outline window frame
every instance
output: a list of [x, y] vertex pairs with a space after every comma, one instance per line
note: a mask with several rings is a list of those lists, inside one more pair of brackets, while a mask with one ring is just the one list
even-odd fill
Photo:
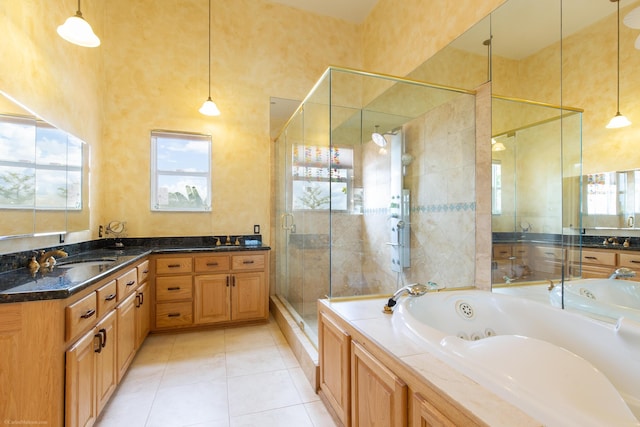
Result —
[[[151, 156], [150, 181], [150, 208], [152, 212], [211, 212], [212, 208], [212, 196], [213, 192], [212, 183], [212, 135], [181, 131], [152, 130], [150, 134]], [[158, 170], [158, 140], [162, 138], [184, 140], [186, 144], [191, 141], [207, 142], [207, 171], [171, 170]], [[168, 176], [180, 177], [178, 176], [201, 178], [207, 183], [208, 197], [202, 199], [204, 203], [202, 207], [175, 206], [171, 207], [168, 205], [160, 204], [158, 199], [159, 195], [159, 181], [161, 177], [166, 177]]]

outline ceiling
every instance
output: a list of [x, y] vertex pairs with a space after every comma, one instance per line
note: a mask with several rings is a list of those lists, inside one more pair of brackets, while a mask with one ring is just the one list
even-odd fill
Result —
[[370, 12], [378, 0], [267, 0], [276, 3], [277, 3], [323, 15], [329, 16], [342, 19], [346, 21], [359, 24], [363, 22]]

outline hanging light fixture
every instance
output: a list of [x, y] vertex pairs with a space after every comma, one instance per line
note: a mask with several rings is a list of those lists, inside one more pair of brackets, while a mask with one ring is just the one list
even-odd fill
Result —
[[610, 120], [606, 127], [606, 128], [611, 129], [625, 127], [631, 125], [631, 123], [625, 116], [620, 113], [620, 45], [620, 4], [619, 0], [610, 0], [617, 3], [617, 112], [615, 116]]
[[492, 145], [492, 151], [497, 152], [506, 150], [506, 148], [502, 142], [499, 142], [494, 138], [491, 139]]
[[82, 16], [80, 4], [80, 0], [78, 0], [78, 8], [75, 15], [70, 17], [61, 25], [57, 29], [57, 33], [64, 39], [74, 44], [85, 47], [96, 47], [100, 45], [100, 40], [94, 33], [90, 24]]
[[219, 116], [220, 112], [218, 108], [211, 98], [211, 0], [209, 0], [209, 60], [208, 64], [209, 74], [208, 78], [209, 80], [209, 95], [207, 100], [203, 104], [199, 110], [201, 114], [209, 116]]

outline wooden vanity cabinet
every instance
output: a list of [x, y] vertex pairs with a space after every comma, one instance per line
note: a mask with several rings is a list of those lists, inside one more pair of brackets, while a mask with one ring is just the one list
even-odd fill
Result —
[[155, 317], [155, 330], [161, 330], [184, 328], [205, 325], [251, 321], [265, 321], [268, 317], [268, 251], [231, 251], [227, 252], [203, 253], [192, 255], [159, 255], [155, 258]]
[[396, 375], [373, 356], [362, 345], [352, 340], [351, 379], [352, 427], [366, 427], [376, 425], [394, 427], [407, 427], [407, 385]]
[[350, 355], [351, 345], [351, 337], [348, 332], [343, 329], [331, 319], [320, 312], [319, 316], [318, 332], [320, 379], [320, 389], [325, 399], [344, 426], [351, 426], [351, 393], [350, 389], [351, 381], [351, 359]]
[[65, 385], [66, 426], [91, 426], [100, 412], [106, 405], [118, 385], [118, 373], [116, 361], [116, 329], [117, 319], [115, 311], [110, 311], [96, 326], [77, 341], [66, 353], [66, 378]]
[[487, 425], [451, 397], [441, 392], [426, 379], [419, 376], [416, 371], [401, 362], [362, 333], [355, 326], [338, 315], [322, 301], [318, 301], [318, 342], [320, 373], [320, 396], [334, 416], [344, 427], [382, 426], [387, 427], [466, 426], [483, 426]]
[[173, 329], [193, 326], [193, 257], [189, 255], [159, 255], [152, 258], [154, 277], [153, 285], [155, 302], [154, 307], [154, 329]]
[[72, 303], [65, 307], [66, 338], [69, 345], [66, 352], [65, 365], [65, 423], [66, 427], [91, 426], [106, 405], [129, 366], [146, 335], [144, 325], [149, 323], [148, 312], [137, 310], [136, 302], [143, 300], [140, 295], [145, 293], [146, 283], [139, 289], [138, 284], [138, 270], [149, 270], [144, 261], [137, 266], [106, 279], [97, 285], [97, 289], [80, 296]]
[[602, 278], [609, 277], [616, 268], [618, 254], [612, 250], [582, 249], [570, 249], [567, 255], [570, 275], [573, 277], [590, 278]]

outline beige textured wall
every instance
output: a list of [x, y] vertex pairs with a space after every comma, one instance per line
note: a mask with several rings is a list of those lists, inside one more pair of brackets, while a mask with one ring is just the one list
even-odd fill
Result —
[[[95, 50], [70, 45], [55, 34], [55, 28], [75, 11], [76, 3], [64, 0], [5, 0], [0, 3], [0, 22], [5, 34], [0, 53], [9, 60], [0, 62], [0, 87], [56, 125], [79, 136], [92, 144], [92, 222], [91, 233], [78, 233], [67, 241], [97, 238], [97, 225], [116, 219], [127, 221], [130, 236], [195, 235], [205, 233], [249, 232], [253, 223], [260, 223], [267, 242], [271, 241], [269, 234], [271, 195], [270, 179], [269, 96], [302, 99], [329, 64], [405, 75], [498, 5], [503, 0], [454, 2], [381, 0], [361, 26], [260, 0], [213, 1], [212, 95], [223, 113], [219, 118], [205, 118], [196, 111], [207, 94], [207, 2], [203, 0], [120, 0], [83, 2], [83, 13], [104, 44]], [[214, 208], [210, 214], [152, 214], [149, 210], [149, 130], [156, 128], [212, 133], [214, 140]], [[1, 252], [57, 244], [57, 237], [0, 242]]]
[[[253, 224], [261, 224], [265, 240], [269, 243], [271, 150], [269, 136], [269, 96], [302, 99], [329, 64], [335, 63], [352, 67], [360, 67], [360, 30], [357, 25], [258, 0], [212, 1], [212, 96], [222, 113], [219, 117], [209, 118], [198, 114], [198, 108], [207, 97], [208, 25], [206, 0], [139, 0], [135, 2], [116, 0], [107, 4], [107, 31], [104, 43], [108, 98], [105, 103], [105, 136], [101, 154], [104, 178], [116, 186], [113, 190], [105, 191], [101, 204], [101, 221], [126, 220], [130, 236], [170, 236], [239, 233], [251, 233]], [[213, 208], [211, 213], [152, 213], [149, 209], [149, 132], [153, 128], [208, 133], [213, 136]]]
[[[102, 104], [105, 94], [102, 54], [101, 49], [89, 49], [76, 46], [65, 41], [57, 35], [56, 28], [75, 12], [77, 5], [74, 1], [26, 0], [2, 0], [0, 4], [0, 27], [3, 31], [0, 46], [0, 89], [27, 107], [34, 113], [51, 123], [94, 145], [100, 144], [102, 140], [103, 113]], [[18, 239], [0, 242], [0, 253], [5, 253], [58, 244], [58, 236], [49, 237]], [[89, 2], [82, 7], [83, 16], [91, 23], [95, 32], [100, 35], [104, 34], [103, 22], [104, 2]], [[88, 240], [92, 237], [88, 231], [67, 235], [67, 242]], [[96, 169], [97, 159], [94, 155], [91, 161], [91, 170]], [[94, 217], [91, 228], [98, 228]], [[94, 207], [96, 200], [93, 196], [90, 202]]]

